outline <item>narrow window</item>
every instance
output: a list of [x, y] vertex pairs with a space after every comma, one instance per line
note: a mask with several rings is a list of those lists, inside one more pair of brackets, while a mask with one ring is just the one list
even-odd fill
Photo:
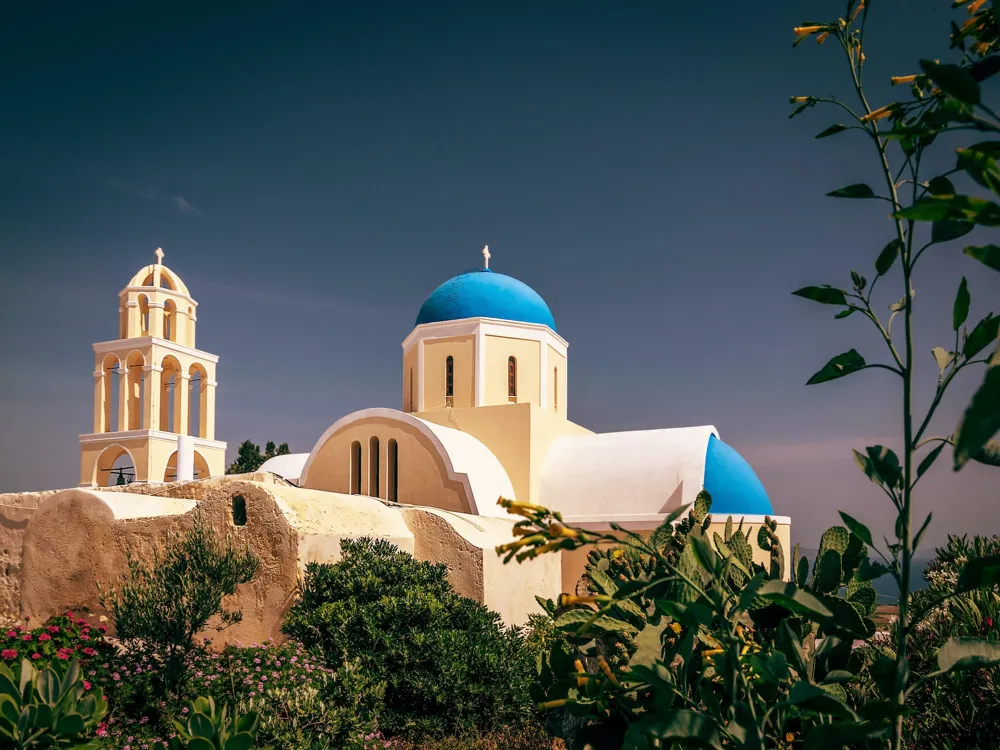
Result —
[[409, 370], [408, 401], [409, 403], [408, 411], [414, 411], [413, 388], [413, 370], [411, 367]]
[[454, 398], [454, 359], [452, 356], [448, 356], [446, 360], [446, 402], [448, 406], [453, 406]]
[[351, 446], [350, 481], [350, 494], [360, 495], [362, 486], [361, 467], [361, 445], [359, 441], [354, 441]]
[[235, 526], [245, 526], [247, 522], [246, 501], [242, 495], [236, 495], [232, 497], [232, 518]]
[[559, 390], [558, 367], [554, 367], [553, 386], [553, 400], [554, 410], [558, 412], [559, 405], [558, 401], [559, 397]]
[[508, 360], [508, 396], [510, 401], [514, 402], [517, 398], [517, 365], [515, 356], [510, 356]]
[[379, 470], [380, 466], [379, 447], [379, 441], [377, 437], [371, 437], [369, 447], [369, 496], [376, 497], [380, 497], [380, 475]]
[[396, 440], [390, 439], [388, 443], [388, 462], [387, 466], [388, 474], [387, 499], [394, 502], [398, 502], [398, 445]]

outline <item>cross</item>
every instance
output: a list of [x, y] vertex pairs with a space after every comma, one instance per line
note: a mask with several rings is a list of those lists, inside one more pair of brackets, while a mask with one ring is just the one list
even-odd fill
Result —
[[156, 248], [155, 254], [157, 261], [156, 260], [157, 265], [162, 265], [162, 259], [164, 255], [162, 248]]
[[489, 261], [491, 257], [489, 250], [488, 245], [484, 245], [482, 252], [484, 259], [484, 268], [489, 270]]

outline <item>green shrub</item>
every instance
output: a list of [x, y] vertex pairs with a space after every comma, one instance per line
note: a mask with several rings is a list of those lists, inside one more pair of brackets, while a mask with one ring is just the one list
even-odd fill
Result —
[[99, 740], [86, 740], [84, 736], [93, 731], [108, 710], [100, 689], [86, 690], [78, 661], [73, 660], [64, 665], [57, 660], [43, 669], [37, 670], [26, 658], [15, 672], [5, 664], [0, 665], [0, 747], [21, 750], [52, 747], [75, 748], [98, 748]]
[[190, 703], [189, 709], [182, 719], [174, 722], [176, 733], [170, 743], [172, 750], [248, 750], [256, 746], [254, 742], [259, 724], [258, 714], [251, 712], [240, 716], [236, 711], [230, 712], [225, 704], [217, 711], [214, 701], [210, 698], [200, 697]]
[[162, 665], [164, 686], [173, 693], [178, 692], [186, 672], [184, 662], [194, 647], [195, 636], [204, 629], [213, 616], [219, 616], [218, 631], [242, 620], [242, 611], [223, 608], [223, 597], [235, 594], [238, 585], [252, 581], [260, 561], [249, 549], [235, 551], [229, 539], [223, 546], [196, 510], [192, 529], [184, 535], [174, 535], [164, 555], [156, 554], [149, 563], [132, 558], [127, 573], [108, 591], [100, 591], [101, 603], [112, 613], [117, 636], [129, 650], [145, 652]]
[[343, 561], [333, 565], [309, 564], [299, 600], [289, 613], [282, 630], [307, 645], [320, 647], [330, 667], [339, 671], [346, 662], [356, 660], [373, 678], [385, 684], [385, 699], [377, 724], [387, 734], [419, 738], [520, 725], [534, 714], [527, 691], [532, 658], [518, 630], [503, 628], [499, 616], [478, 603], [456, 594], [448, 583], [445, 566], [418, 561], [384, 540], [343, 540]]

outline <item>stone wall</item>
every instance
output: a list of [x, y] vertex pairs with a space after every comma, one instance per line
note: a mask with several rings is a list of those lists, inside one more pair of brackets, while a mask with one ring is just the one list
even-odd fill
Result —
[[45, 491], [26, 493], [8, 493], [0, 494], [0, 622], [18, 619], [20, 615], [19, 605], [21, 592], [21, 572], [23, 539], [29, 520], [42, 501], [59, 491]]

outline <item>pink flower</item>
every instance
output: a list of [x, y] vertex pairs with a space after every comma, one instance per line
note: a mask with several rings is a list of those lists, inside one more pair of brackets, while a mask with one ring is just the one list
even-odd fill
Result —
[[81, 634], [80, 637], [81, 640], [90, 640], [89, 636], [86, 634]]
[[60, 632], [60, 628], [57, 626], [48, 626], [48, 632], [53, 634], [56, 633]]
[[18, 631], [12, 629], [7, 631], [6, 634], [7, 637], [15, 637], [18, 633]]
[[69, 653], [61, 651], [57, 653], [57, 657], [61, 660], [68, 660], [69, 658]]
[[106, 633], [108, 629], [106, 625], [99, 625], [98, 630], [102, 633]]
[[51, 640], [51, 635], [50, 635], [46, 633], [43, 633], [38, 636], [38, 640], [41, 641], [47, 641]]
[[92, 656], [96, 654], [96, 650], [90, 647], [87, 647], [83, 649], [83, 653], [87, 655], [88, 656]]
[[37, 653], [33, 653], [31, 658], [34, 660], [40, 659], [41, 658], [41, 654]]
[[120, 676], [118, 672], [116, 672], [111, 675], [113, 680], [117, 682], [121, 680]]
[[85, 680], [84, 679], [83, 684], [85, 690], [90, 690], [92, 686], [90, 682]]
[[4, 659], [13, 659], [17, 657], [17, 651], [10, 649], [3, 649], [0, 655]]
[[21, 637], [23, 641], [32, 641], [34, 637], [30, 634], [25, 634]]

